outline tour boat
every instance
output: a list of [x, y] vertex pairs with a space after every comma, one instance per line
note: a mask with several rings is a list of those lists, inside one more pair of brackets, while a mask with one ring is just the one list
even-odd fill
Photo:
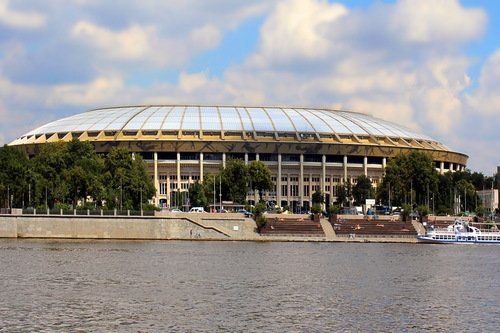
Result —
[[418, 235], [417, 238], [418, 242], [423, 243], [438, 243], [445, 244], [449, 243], [460, 244], [500, 244], [500, 231], [497, 229], [483, 230], [476, 227], [467, 221], [463, 220], [457, 220], [446, 228], [436, 228], [433, 226], [428, 227], [425, 235]]

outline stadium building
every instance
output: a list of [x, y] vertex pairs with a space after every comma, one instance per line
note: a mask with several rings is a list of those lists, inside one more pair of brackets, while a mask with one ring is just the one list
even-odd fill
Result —
[[[387, 160], [399, 153], [416, 150], [430, 153], [439, 172], [464, 170], [468, 157], [461, 153], [453, 151], [438, 141], [394, 123], [360, 113], [319, 108], [219, 106], [183, 105], [144, 105], [96, 109], [51, 122], [26, 133], [14, 141], [10, 145], [22, 146], [30, 155], [36, 154], [42, 145], [49, 142], [68, 141], [74, 138], [94, 143], [97, 152], [107, 152], [111, 147], [120, 146], [125, 147], [135, 154], [140, 154], [147, 163], [157, 191], [155, 202], [163, 206], [170, 206], [173, 191], [187, 191], [191, 184], [219, 171], [231, 157], [242, 159], [247, 163], [254, 160], [261, 160], [270, 167], [275, 189], [263, 195], [265, 199], [295, 210], [301, 207], [310, 208], [312, 194], [318, 190], [323, 192], [328, 203], [335, 200], [337, 186], [349, 182], [354, 183], [359, 175], [367, 175], [375, 186], [380, 183]], [[249, 195], [249, 200], [255, 199], [253, 195]]]

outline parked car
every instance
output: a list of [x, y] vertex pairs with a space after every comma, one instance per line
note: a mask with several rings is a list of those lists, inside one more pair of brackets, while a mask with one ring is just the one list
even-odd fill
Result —
[[246, 217], [252, 217], [253, 215], [253, 213], [248, 211], [244, 209], [240, 209], [236, 212], [238, 213], [241, 213], [242, 214]]
[[182, 213], [182, 211], [181, 210], [177, 208], [174, 208], [169, 211], [172, 213]]
[[205, 213], [205, 211], [203, 207], [192, 207], [189, 211], [189, 213]]

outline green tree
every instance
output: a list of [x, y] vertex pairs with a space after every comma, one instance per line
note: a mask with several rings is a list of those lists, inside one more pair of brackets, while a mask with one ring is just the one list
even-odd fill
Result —
[[65, 203], [70, 192], [69, 187], [66, 181], [64, 173], [67, 168], [69, 160], [68, 149], [67, 143], [63, 142], [49, 143], [42, 146], [40, 151], [31, 161], [33, 171], [36, 175], [36, 199], [38, 203], [46, 201], [49, 207], [53, 207], [57, 204]]
[[134, 209], [139, 210], [141, 205], [154, 195], [155, 189], [151, 179], [147, 173], [147, 168], [146, 164], [138, 154], [133, 158], [131, 154], [124, 148], [112, 148], [106, 157], [104, 163], [104, 179], [106, 186], [104, 196], [107, 208]]
[[248, 169], [250, 184], [250, 189], [253, 190], [255, 189], [259, 191], [259, 201], [262, 197], [264, 191], [273, 189], [273, 184], [271, 175], [271, 171], [267, 165], [261, 161], [253, 161], [249, 164]]
[[75, 208], [79, 200], [83, 201], [83, 206], [89, 196], [94, 200], [99, 200], [103, 194], [102, 172], [104, 167], [104, 163], [101, 157], [97, 155], [94, 148], [91, 143], [81, 141], [74, 139], [67, 144], [67, 151], [68, 155], [67, 166], [63, 173], [63, 178], [67, 184], [69, 192], [72, 197], [72, 203]]
[[21, 207], [23, 203], [28, 204], [29, 181], [31, 177], [31, 174], [29, 168], [29, 161], [26, 155], [16, 148], [4, 145], [6, 146], [0, 147], [0, 207], [12, 207]]
[[[315, 191], [312, 195], [312, 203], [315, 204], [319, 204], [320, 206], [320, 208], [322, 203], [323, 205], [324, 201], [324, 195], [319, 191]], [[321, 212], [321, 208], [320, 209]]]
[[191, 206], [198, 207], [204, 207], [204, 208], [208, 207], [208, 201], [206, 196], [205, 193], [203, 185], [199, 182], [197, 181], [189, 186], [189, 194], [190, 202]]
[[378, 193], [380, 199], [388, 204], [389, 188], [391, 192], [391, 204], [399, 206], [403, 203], [411, 203], [422, 204], [430, 202], [431, 193], [437, 192], [438, 176], [431, 156], [424, 152], [416, 151], [412, 151], [408, 153], [401, 153], [390, 159], [387, 164], [384, 177], [381, 185], [381, 189]]
[[351, 183], [348, 179], [347, 183], [343, 184], [337, 185], [337, 195], [336, 202], [340, 207], [344, 207], [349, 206], [350, 200], [352, 193], [351, 194], [352, 188]]
[[367, 198], [368, 199], [373, 198], [374, 192], [371, 180], [365, 175], [361, 175], [357, 177], [357, 183], [353, 186], [352, 190], [352, 194], [356, 205], [361, 205], [365, 204]]
[[248, 169], [244, 163], [244, 161], [239, 159], [230, 159], [226, 161], [226, 167], [221, 171], [222, 181], [223, 195], [223, 199], [228, 199], [234, 202], [239, 203], [244, 203], [245, 201], [248, 190], [249, 182], [250, 179]]

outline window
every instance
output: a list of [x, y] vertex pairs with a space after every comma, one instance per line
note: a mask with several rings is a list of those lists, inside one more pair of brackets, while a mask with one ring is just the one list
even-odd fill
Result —
[[312, 188], [313, 192], [319, 192], [320, 190], [320, 186], [318, 185], [313, 185]]
[[291, 196], [298, 196], [299, 194], [299, 186], [297, 185], [291, 185], [290, 188]]
[[304, 177], [303, 181], [305, 182], [309, 182], [309, 177]]
[[161, 180], [166, 180], [167, 179], [167, 175], [160, 175], [159, 178]]
[[177, 175], [170, 175], [170, 180], [177, 180]]
[[177, 188], [177, 183], [170, 183], [170, 189], [172, 190], [176, 190]]
[[282, 185], [281, 188], [281, 193], [282, 191], [281, 195], [284, 196], [288, 196], [288, 185]]
[[299, 178], [297, 177], [290, 177], [290, 181], [293, 182], [298, 182]]
[[330, 192], [331, 187], [329, 186], [325, 186], [325, 192]]
[[312, 177], [312, 182], [320, 182], [320, 178], [318, 177]]
[[189, 175], [181, 175], [181, 180], [189, 180]]
[[160, 193], [161, 195], [165, 195], [166, 194], [167, 184], [165, 183], [160, 183]]
[[286, 177], [281, 177], [281, 181], [283, 182], [287, 182], [288, 180], [289, 179], [285, 176]]
[[304, 196], [309, 196], [310, 194], [310, 189], [308, 185], [305, 185], [304, 188]]

